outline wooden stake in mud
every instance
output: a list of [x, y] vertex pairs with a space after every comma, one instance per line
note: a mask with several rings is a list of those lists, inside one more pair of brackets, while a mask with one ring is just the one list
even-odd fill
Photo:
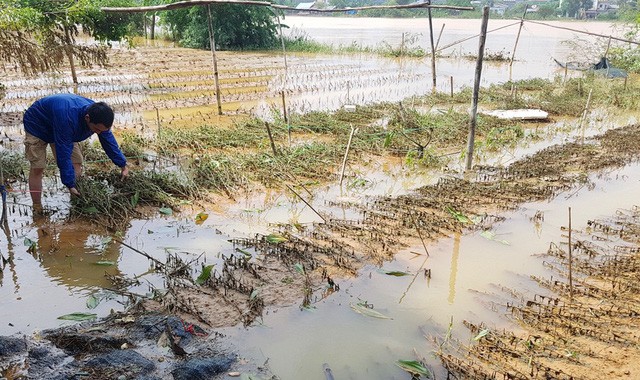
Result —
[[572, 270], [572, 234], [571, 211], [571, 207], [569, 207], [568, 210], [569, 218], [569, 222], [568, 226], [569, 230], [568, 235], [568, 248], [569, 264], [568, 262], [569, 270], [569, 296], [570, 302], [572, 302], [573, 296]]
[[276, 148], [272, 135], [270, 125], [268, 122], [265, 122], [265, 124], [270, 142], [270, 143], [274, 156], [277, 156], [277, 152]]
[[472, 166], [473, 154], [474, 149], [475, 131], [477, 120], [477, 110], [480, 84], [483, 60], [486, 39], [489, 13], [489, 7], [484, 5], [483, 12], [483, 16], [479, 41], [479, 49], [475, 72], [475, 76], [473, 93], [472, 106], [470, 112], [469, 130], [465, 170], [470, 170]]
[[[431, 8], [428, 8], [428, 17], [430, 34], [431, 56], [432, 81], [432, 92], [436, 92], [436, 86], [437, 82], [436, 77], [436, 51], [434, 41], [434, 35], [433, 30], [432, 17]], [[432, 2], [429, 0], [428, 2], [429, 6]]]
[[219, 80], [219, 74], [217, 66], [217, 62], [215, 44], [215, 38], [212, 23], [211, 9], [209, 3], [207, 6], [207, 14], [209, 35], [210, 45], [212, 55], [214, 70], [214, 78], [216, 95], [216, 99], [218, 111], [218, 115], [222, 115], [222, 109], [220, 93]]
[[288, 117], [286, 103], [285, 95], [285, 91], [281, 91], [281, 95], [283, 111], [283, 115], [285, 123], [288, 124]]
[[592, 90], [594, 89], [590, 89], [585, 107], [583, 111], [582, 116], [580, 120], [579, 128], [582, 128], [585, 120], [586, 120], [590, 106], [591, 99], [592, 95]]
[[341, 169], [340, 180], [340, 187], [342, 186], [347, 159], [351, 144], [353, 136], [357, 128], [352, 127], [351, 125], [351, 130], [344, 156]]
[[454, 96], [454, 80], [453, 76], [450, 76], [450, 95], [452, 99]]
[[[7, 193], [4, 178], [3, 169], [4, 168], [0, 167], [0, 194], [2, 201], [2, 213], [0, 217], [0, 223], [4, 228], [7, 223], [8, 221], [7, 210]], [[7, 229], [8, 231], [8, 227], [7, 225]]]
[[526, 15], [528, 7], [525, 3], [525, 9], [521, 20], [514, 46], [509, 66], [509, 79], [511, 82], [512, 78], [512, 68], [515, 56], [516, 51], [521, 33], [524, 23], [524, 19]]
[[288, 117], [285, 96], [285, 91], [287, 86], [288, 76], [288, 65], [286, 51], [285, 42], [282, 30], [282, 24], [280, 18], [278, 14], [274, 12], [276, 16], [279, 27], [279, 31], [281, 43], [284, 65], [284, 72], [283, 89], [281, 93], [283, 112], [284, 121], [287, 126], [288, 138], [288, 145], [291, 146], [291, 128], [288, 121]]

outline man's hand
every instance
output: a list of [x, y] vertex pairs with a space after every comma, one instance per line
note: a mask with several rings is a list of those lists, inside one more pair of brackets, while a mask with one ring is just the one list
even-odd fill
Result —
[[129, 176], [129, 171], [128, 166], [125, 165], [125, 166], [121, 168], [121, 180], [123, 180]]
[[73, 195], [79, 197], [81, 197], [81, 195], [79, 191], [74, 187], [70, 188], [69, 187], [69, 192]]

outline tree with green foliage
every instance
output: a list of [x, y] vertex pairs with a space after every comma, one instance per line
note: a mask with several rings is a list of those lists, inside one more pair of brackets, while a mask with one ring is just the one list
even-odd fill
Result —
[[561, 6], [561, 10], [563, 14], [569, 17], [578, 17], [580, 10], [585, 10], [590, 9], [593, 5], [593, 0], [563, 0]]
[[75, 68], [76, 61], [85, 67], [94, 63], [102, 64], [106, 62], [106, 46], [101, 43], [76, 45], [76, 38], [82, 30], [102, 42], [121, 39], [130, 32], [128, 27], [137, 15], [106, 14], [100, 11], [100, 6], [121, 6], [136, 5], [129, 0], [61, 0], [57, 1], [41, 0], [0, 0], [0, 56], [7, 62], [15, 63], [25, 74], [34, 74], [59, 68], [66, 58], [71, 66], [74, 83], [78, 83]]
[[[224, 50], [250, 50], [271, 48], [278, 44], [277, 26], [277, 16], [271, 8], [264, 6], [254, 6], [227, 4], [212, 4], [211, 8], [213, 28], [216, 42], [216, 48]], [[164, 23], [169, 25], [173, 38], [186, 47], [199, 48], [210, 48], [208, 29], [207, 8], [200, 6], [162, 12], [161, 17]]]

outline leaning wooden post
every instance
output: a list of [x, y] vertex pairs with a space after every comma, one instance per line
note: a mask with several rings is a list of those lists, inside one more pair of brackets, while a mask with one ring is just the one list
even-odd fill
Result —
[[522, 27], [523, 29], [524, 20], [528, 8], [526, 4], [525, 5], [525, 9], [522, 18], [520, 22], [519, 28], [515, 42], [509, 66], [509, 79], [511, 82], [512, 78], [512, 68], [515, 56], [516, 51], [521, 33]]
[[569, 275], [569, 296], [570, 302], [572, 302], [573, 296], [573, 292], [572, 269], [572, 234], [571, 211], [571, 206], [568, 209], [569, 216], [568, 233], [568, 257], [569, 263], [568, 261]]
[[[433, 88], [431, 92], [435, 92], [437, 83], [436, 76], [436, 52], [435, 48], [433, 28], [431, 8], [429, 6], [428, 11], [428, 17], [430, 34], [431, 56], [432, 81]], [[428, 5], [431, 6], [431, 1], [429, 0]]]
[[214, 79], [215, 85], [216, 99], [218, 111], [218, 115], [222, 115], [222, 109], [220, 93], [219, 80], [219, 75], [218, 71], [216, 53], [214, 32], [212, 23], [212, 19], [210, 6], [211, 5], [207, 4], [207, 14], [209, 35], [210, 45], [212, 55], [214, 70]]
[[2, 201], [2, 213], [0, 217], [0, 222], [3, 226], [7, 223], [8, 219], [7, 210], [7, 194], [4, 177], [3, 169], [4, 168], [0, 167], [0, 194]]
[[288, 121], [288, 117], [285, 96], [285, 91], [287, 86], [288, 76], [288, 67], [286, 51], [285, 42], [282, 30], [282, 24], [280, 18], [278, 14], [274, 12], [276, 16], [278, 24], [281, 44], [284, 63], [284, 76], [281, 95], [282, 99], [283, 113], [284, 121], [287, 126], [288, 138], [288, 145], [291, 146], [291, 128]]
[[610, 47], [612, 39], [612, 36], [609, 36], [608, 42], [604, 56], [604, 58], [607, 58], [608, 56], [608, 54]]
[[479, 49], [475, 72], [475, 78], [474, 83], [472, 104], [470, 112], [469, 129], [467, 152], [465, 169], [470, 171], [472, 165], [474, 146], [477, 111], [480, 84], [483, 60], [486, 38], [489, 14], [489, 6], [484, 6], [483, 11], [483, 15], [481, 29], [481, 33], [479, 39]]
[[607, 66], [606, 77], [609, 77], [609, 73], [610, 67], [608, 60], [608, 54], [610, 47], [612, 38], [613, 37], [609, 36], [608, 42], [604, 56]]
[[342, 186], [347, 160], [353, 136], [357, 128], [352, 127], [351, 125], [351, 130], [347, 145], [343, 159], [340, 176], [340, 187]]
[[444, 22], [439, 33], [438, 37], [436, 41], [435, 48], [435, 50], [437, 50], [439, 45], [440, 40], [443, 33], [444, 27], [445, 29], [445, 25]]
[[270, 124], [267, 122], [263, 123], [265, 124], [270, 142], [270, 143], [274, 157], [278, 155], [277, 152], [277, 151], [272, 134], [270, 127]]

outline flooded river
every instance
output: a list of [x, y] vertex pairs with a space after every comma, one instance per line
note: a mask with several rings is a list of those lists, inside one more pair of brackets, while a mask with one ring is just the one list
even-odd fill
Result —
[[[437, 368], [432, 337], [444, 338], [452, 320], [453, 335], [465, 341], [470, 338], [462, 323], [463, 319], [489, 321], [492, 328], [512, 325], [489, 303], [487, 295], [500, 293], [502, 288], [516, 288], [531, 295], [540, 291], [528, 275], [549, 276], [549, 272], [534, 255], [546, 252], [550, 242], [561, 242], [569, 206], [573, 211], [573, 226], [584, 229], [588, 218], [614, 214], [617, 209], [632, 207], [640, 191], [640, 166], [632, 165], [591, 177], [593, 185], [565, 193], [551, 201], [526, 204], [519, 209], [505, 214], [506, 220], [496, 225], [493, 231], [500, 239], [490, 240], [475, 232], [455, 235], [428, 246], [428, 259], [422, 246], [410, 247], [382, 266], [386, 270], [407, 272], [418, 276], [396, 277], [382, 274], [376, 266], [364, 267], [356, 278], [337, 279], [341, 290], [326, 298], [316, 298], [309, 310], [297, 304], [268, 310], [257, 326], [225, 328], [221, 331], [238, 347], [239, 356], [265, 363], [280, 379], [324, 379], [322, 363], [330, 365], [336, 379], [409, 379], [408, 375], [393, 364], [399, 359], [414, 360], [417, 353]], [[46, 202], [59, 210], [49, 217], [33, 220], [28, 211], [29, 197], [19, 192], [10, 194], [10, 235], [0, 235], [0, 252], [15, 258], [0, 274], [0, 335], [27, 333], [64, 324], [56, 317], [73, 312], [91, 312], [103, 317], [112, 309], [122, 309], [123, 298], [103, 290], [111, 284], [104, 275], [120, 275], [140, 281], [129, 290], [144, 295], [153, 287], [162, 288], [164, 280], [150, 271], [149, 260], [113, 241], [107, 231], [88, 225], [69, 229], [56, 223], [66, 217], [66, 196], [55, 183], [47, 185]], [[184, 215], [133, 221], [127, 231], [121, 231], [122, 240], [164, 262], [167, 252], [214, 262], [235, 249], [228, 239], [269, 232], [274, 224], [319, 222], [318, 217], [299, 200], [277, 194], [257, 194], [217, 210], [206, 210], [211, 216], [201, 225], [194, 223], [194, 215], [203, 210], [187, 208]], [[300, 109], [335, 109], [344, 104], [399, 99], [431, 91], [430, 64], [424, 60], [387, 60], [377, 57], [294, 56], [287, 86], [292, 86], [291, 106]], [[427, 47], [427, 21], [423, 19], [357, 19], [314, 17], [287, 17], [284, 22], [321, 42], [348, 45], [354, 42], [366, 46], [400, 43], [403, 33], [420, 34], [418, 45]], [[564, 41], [579, 38], [572, 32], [526, 23], [521, 36], [512, 73], [514, 79], [563, 75], [552, 59], [571, 60], [574, 49]], [[335, 183], [316, 190], [314, 207], [321, 208], [325, 200], [347, 198], [359, 201], [375, 195], [397, 195], [438, 179], [430, 173], [410, 173], [383, 167], [363, 174], [373, 185], [365, 190], [342, 190]], [[140, 116], [139, 123], [152, 123], [156, 114], [146, 91], [154, 92], [148, 72], [120, 78], [108, 94], [121, 109]], [[441, 51], [451, 57], [437, 59], [438, 90], [447, 91], [452, 76], [456, 87], [471, 86], [474, 62], [456, 57], [477, 51], [477, 38]], [[9, 82], [4, 112], [17, 112], [35, 97], [66, 88], [67, 83], [59, 78], [30, 82], [18, 79]], [[496, 156], [483, 157], [486, 163], [507, 163], [553, 141], [571, 141], [585, 134], [569, 126], [550, 125], [548, 138], [534, 146], [525, 144]], [[444, 27], [440, 47], [478, 33], [480, 20], [434, 20], [435, 32]], [[486, 48], [494, 52], [512, 52], [518, 24], [490, 33]], [[508, 64], [486, 63], [483, 85], [509, 80]], [[604, 34], [618, 33], [612, 24], [599, 22], [583, 23], [549, 23]], [[391, 319], [371, 318], [354, 312], [349, 305], [365, 301]], [[307, 78], [317, 68], [336, 70], [335, 88], [313, 86], [329, 77]], [[95, 81], [85, 87], [87, 95], [94, 96], [104, 84], [95, 78], [109, 73], [105, 68], [85, 75]], [[240, 96], [233, 107], [260, 108], [273, 103], [258, 97], [245, 103]], [[281, 72], [266, 73], [274, 82], [266, 81], [272, 96], [282, 83]], [[592, 123], [586, 129], [587, 135], [601, 132], [614, 124]], [[510, 20], [490, 20], [489, 30], [515, 23]], [[268, 55], [267, 72], [279, 63], [277, 55]], [[625, 114], [618, 119], [621, 126], [636, 119]], [[544, 213], [544, 221], [531, 221], [536, 213]], [[430, 280], [420, 274], [424, 268], [432, 270]], [[210, 59], [210, 54], [204, 51], [197, 59]], [[202, 106], [194, 101], [183, 108]], [[232, 53], [221, 55], [237, 62]], [[304, 83], [310, 86], [308, 91], [300, 89]], [[167, 112], [162, 123], [173, 117]], [[259, 62], [252, 70], [263, 70]], [[26, 90], [38, 83], [41, 88]]]

